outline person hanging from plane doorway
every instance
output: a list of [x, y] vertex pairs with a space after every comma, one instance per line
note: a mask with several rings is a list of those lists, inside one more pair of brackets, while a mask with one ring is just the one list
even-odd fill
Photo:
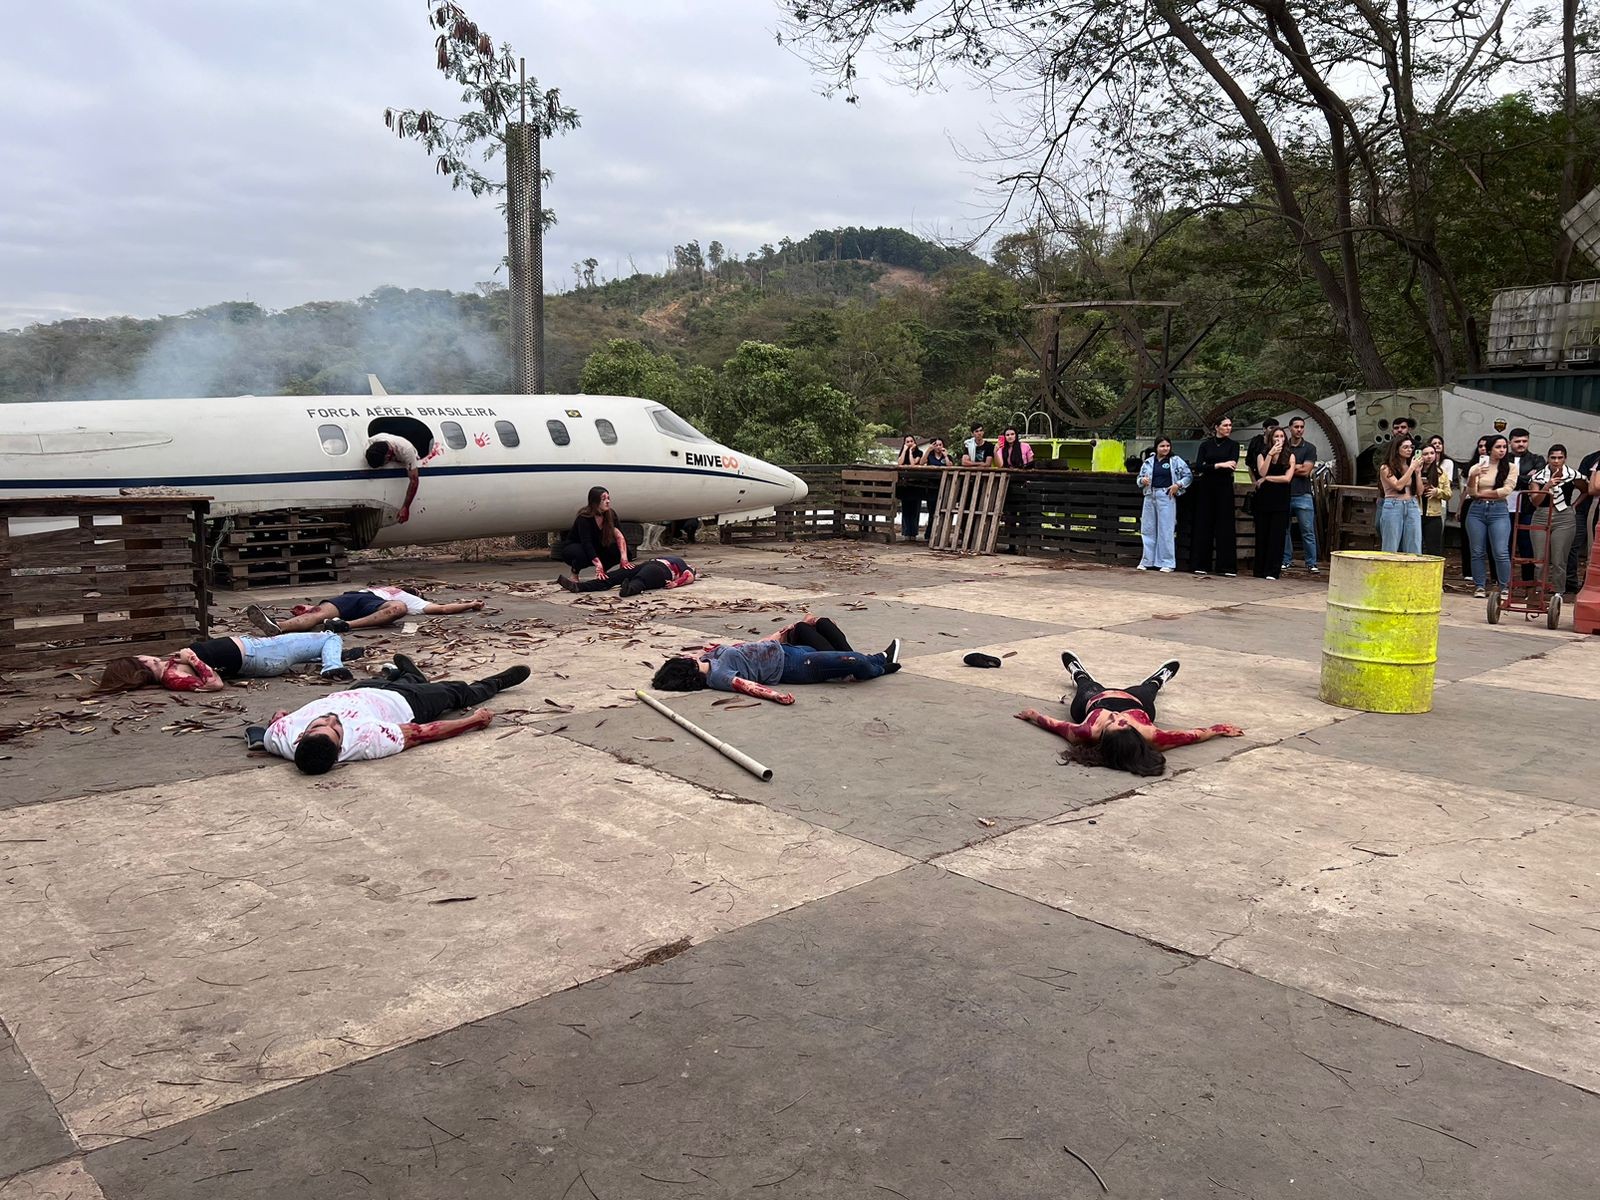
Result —
[[416, 447], [404, 437], [386, 433], [377, 433], [369, 438], [364, 454], [368, 466], [374, 469], [381, 469], [392, 463], [403, 467], [407, 473], [408, 483], [405, 497], [397, 517], [397, 523], [404, 524], [409, 520], [410, 508], [418, 490], [420, 457]]
[[482, 610], [483, 600], [436, 603], [397, 587], [375, 586], [346, 592], [314, 605], [296, 605], [290, 618], [275, 620], [258, 604], [249, 605], [245, 611], [246, 618], [260, 630], [271, 635], [296, 633], [319, 629], [341, 633], [390, 625], [409, 615], [451, 615]]
[[589, 490], [586, 505], [578, 511], [565, 541], [553, 553], [553, 558], [566, 563], [571, 568], [574, 580], [587, 567], [594, 566], [597, 580], [605, 580], [609, 570], [619, 566], [625, 570], [632, 568], [628, 546], [611, 503], [610, 491], [597, 485]]

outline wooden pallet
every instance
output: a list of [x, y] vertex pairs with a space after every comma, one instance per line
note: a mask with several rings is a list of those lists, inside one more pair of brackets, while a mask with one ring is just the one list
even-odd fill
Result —
[[[0, 668], [27, 668], [86, 662], [124, 654], [153, 653], [206, 634], [208, 605], [201, 533], [206, 497], [66, 497], [0, 500]], [[55, 527], [31, 532], [44, 517]]]
[[930, 528], [929, 547], [936, 551], [963, 553], [992, 554], [1002, 525], [1010, 477], [1008, 472], [982, 468], [951, 468], [942, 476]]
[[846, 528], [854, 527], [857, 536], [863, 539], [881, 539], [892, 542], [895, 536], [897, 471], [893, 468], [845, 468], [840, 475], [840, 493], [839, 506]]
[[1327, 488], [1328, 510], [1327, 544], [1329, 552], [1356, 550], [1377, 550], [1381, 544], [1376, 521], [1378, 489], [1370, 486], [1337, 485]]
[[232, 590], [312, 584], [337, 584], [348, 576], [348, 559], [345, 546], [351, 535], [347, 522], [322, 510], [286, 509], [245, 515], [223, 523], [213, 545], [211, 560], [214, 585]]

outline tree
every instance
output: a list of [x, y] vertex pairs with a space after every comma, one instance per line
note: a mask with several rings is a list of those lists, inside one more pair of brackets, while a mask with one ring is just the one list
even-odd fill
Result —
[[674, 408], [678, 407], [683, 387], [683, 375], [678, 365], [670, 356], [655, 354], [640, 342], [626, 339], [612, 339], [595, 349], [585, 361], [579, 379], [579, 389], [582, 394], [628, 396], [655, 400]]
[[724, 258], [725, 252], [722, 243], [717, 240], [712, 240], [707, 247], [706, 257], [714, 275], [719, 274], [719, 268]]
[[[949, 0], [785, 0], [793, 36], [811, 47], [816, 64], [850, 92], [859, 54], [873, 45], [912, 65], [923, 83], [951, 65], [1026, 94], [1031, 108], [1008, 140], [1001, 194], [1056, 230], [1067, 231], [1093, 194], [1092, 173], [1071, 163], [1075, 146], [1101, 163], [1126, 162], [1123, 202], [1178, 221], [1207, 209], [1269, 210], [1288, 236], [1368, 387], [1391, 387], [1397, 378], [1380, 345], [1368, 297], [1367, 262], [1387, 248], [1406, 262], [1405, 289], [1438, 382], [1451, 378], [1460, 349], [1472, 365], [1469, 314], [1455, 264], [1441, 250], [1437, 177], [1459, 153], [1448, 137], [1449, 123], [1462, 107], [1486, 95], [1505, 71], [1553, 56], [1537, 9], [1512, 9], [1510, 1], [1352, 0], [1332, 7], [1280, 0], [1155, 0], [1132, 8], [1096, 0], [1012, 0], [1000, 6]], [[1572, 35], [1562, 45], [1566, 78], [1592, 68], [1600, 42]]]
[[[528, 111], [542, 138], [578, 127], [577, 111], [561, 103], [558, 89], [541, 90], [536, 79], [520, 80], [517, 57], [509, 44], [494, 45], [493, 39], [466, 15], [461, 7], [447, 0], [429, 0], [429, 24], [441, 30], [436, 39], [437, 68], [449, 79], [462, 86], [461, 101], [470, 106], [457, 117], [444, 117], [430, 110], [385, 109], [384, 123], [403, 140], [417, 140], [434, 159], [436, 172], [450, 177], [452, 189], [465, 187], [475, 196], [504, 191], [505, 180], [487, 176], [469, 161], [477, 151], [485, 164], [503, 151], [506, 127]], [[546, 210], [540, 214], [545, 229], [554, 223], [554, 214]], [[548, 183], [552, 176], [543, 170], [540, 177]]]
[[701, 421], [705, 433], [735, 448], [778, 463], [851, 462], [864, 452], [869, 435], [849, 396], [804, 369], [794, 350], [763, 343], [745, 342], [722, 367]]
[[582, 262], [582, 281], [585, 286], [592, 288], [596, 286], [596, 272], [599, 264], [597, 259], [593, 257], [586, 257]]

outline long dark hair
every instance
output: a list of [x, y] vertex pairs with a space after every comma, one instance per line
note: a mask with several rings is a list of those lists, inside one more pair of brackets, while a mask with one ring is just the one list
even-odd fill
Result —
[[1014, 426], [1007, 426], [1003, 433], [1005, 440], [1005, 447], [1001, 454], [1002, 464], [1007, 467], [1020, 468], [1024, 465], [1023, 452], [1020, 439]]
[[1166, 762], [1164, 754], [1157, 750], [1135, 729], [1124, 727], [1111, 731], [1093, 743], [1071, 743], [1063, 753], [1063, 760], [1070, 760], [1086, 766], [1102, 766], [1142, 776], [1158, 776], [1164, 773]]
[[1505, 435], [1497, 435], [1486, 437], [1484, 453], [1490, 456], [1492, 462], [1494, 446], [1498, 443], [1507, 443], [1507, 452], [1500, 460], [1498, 464], [1494, 488], [1503, 487], [1511, 469], [1511, 457], [1509, 453], [1509, 443]]
[[155, 682], [151, 674], [136, 657], [124, 656], [109, 660], [100, 681], [94, 691], [102, 693], [115, 693], [132, 690]]
[[599, 525], [599, 545], [610, 546], [616, 543], [616, 526], [617, 522], [614, 507], [602, 511], [600, 507], [601, 499], [608, 494], [608, 488], [596, 486], [589, 489], [586, 506], [578, 511], [577, 518], [595, 518]]
[[[1418, 452], [1408, 436], [1392, 438], [1382, 466], [1387, 469], [1390, 476], [1396, 483], [1408, 467], [1400, 452], [1403, 445], [1409, 444], [1413, 446], [1413, 459]], [[1417, 477], [1413, 476], [1412, 480], [1407, 486], [1407, 493], [1415, 494], [1419, 492], [1420, 486]]]
[[652, 680], [652, 688], [663, 691], [686, 692], [706, 689], [708, 685], [696, 659], [679, 656], [667, 659], [657, 670]]

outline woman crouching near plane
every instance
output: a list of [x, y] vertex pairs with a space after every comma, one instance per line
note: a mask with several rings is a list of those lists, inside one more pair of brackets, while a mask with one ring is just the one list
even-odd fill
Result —
[[571, 567], [574, 579], [587, 567], [594, 566], [598, 579], [606, 580], [608, 570], [620, 566], [625, 569], [632, 568], [627, 543], [618, 525], [608, 489], [599, 486], [589, 489], [586, 507], [580, 509], [563, 545], [558, 548], [555, 556]]
[[1182, 731], [1162, 730], [1155, 725], [1155, 696], [1179, 672], [1179, 661], [1169, 660], [1143, 682], [1126, 689], [1108, 689], [1093, 679], [1074, 655], [1063, 651], [1062, 660], [1077, 688], [1070, 702], [1070, 721], [1063, 722], [1031, 708], [1015, 715], [1067, 740], [1067, 757], [1084, 765], [1109, 767], [1144, 776], [1161, 776], [1165, 767], [1164, 750], [1223, 737], [1241, 737], [1243, 732], [1238, 726], [1222, 724]]
[[197, 642], [167, 657], [144, 655], [119, 657], [108, 662], [96, 691], [106, 693], [127, 691], [156, 683], [171, 691], [222, 691], [226, 679], [276, 677], [305, 664], [320, 663], [320, 677], [331, 682], [350, 682], [355, 678], [343, 660], [362, 657], [365, 647], [344, 648], [339, 634], [328, 632], [288, 634], [268, 638], [226, 637]]

